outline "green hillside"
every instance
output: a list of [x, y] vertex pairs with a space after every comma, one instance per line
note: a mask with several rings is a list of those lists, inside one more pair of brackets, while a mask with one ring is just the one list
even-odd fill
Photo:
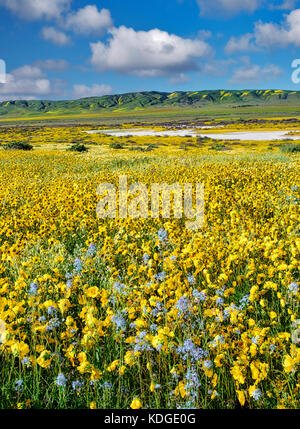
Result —
[[211, 90], [207, 91], [183, 92], [165, 93], [167, 92], [145, 92], [131, 93], [119, 95], [110, 95], [99, 97], [92, 97], [75, 100], [46, 101], [42, 100], [19, 101], [8, 101], [0, 103], [0, 117], [14, 117], [40, 115], [87, 114], [89, 113], [122, 112], [138, 111], [152, 109], [190, 108], [198, 108], [216, 105], [236, 108], [241, 107], [269, 105], [280, 106], [300, 106], [300, 91], [270, 90], [246, 90], [240, 91]]

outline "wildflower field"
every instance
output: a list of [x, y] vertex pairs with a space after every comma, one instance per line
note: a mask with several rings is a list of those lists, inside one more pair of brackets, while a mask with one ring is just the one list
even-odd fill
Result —
[[[298, 322], [300, 327], [299, 253], [300, 249], [299, 222], [299, 153], [281, 152], [279, 145], [273, 142], [242, 142], [216, 144], [208, 139], [201, 141], [194, 137], [150, 137], [118, 138], [96, 134], [90, 135], [81, 132], [94, 127], [21, 127], [1, 128], [1, 142], [28, 141], [34, 150], [0, 150], [0, 353], [1, 367], [0, 408], [156, 408], [202, 408], [209, 409], [232, 408], [300, 408], [300, 348]], [[98, 184], [104, 182], [117, 184], [120, 175], [127, 175], [130, 183], [205, 183], [205, 224], [199, 231], [186, 230], [185, 219], [99, 219], [96, 214]], [[78, 141], [87, 145], [88, 152], [80, 153], [65, 150]]]

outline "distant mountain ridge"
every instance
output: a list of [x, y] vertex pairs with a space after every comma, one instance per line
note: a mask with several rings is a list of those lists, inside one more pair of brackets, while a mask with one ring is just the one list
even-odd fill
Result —
[[152, 92], [137, 92], [124, 94], [95, 97], [82, 98], [77, 100], [60, 100], [56, 101], [44, 100], [27, 100], [6, 101], [0, 103], [0, 117], [16, 116], [49, 115], [78, 114], [114, 112], [126, 112], [150, 109], [193, 108], [199, 108], [215, 104], [236, 107], [256, 106], [265, 105], [300, 105], [300, 91], [276, 90], [245, 90], [241, 91], [237, 90], [202, 90], [200, 91], [191, 91], [187, 92], [179, 91], [171, 93], [151, 91]]

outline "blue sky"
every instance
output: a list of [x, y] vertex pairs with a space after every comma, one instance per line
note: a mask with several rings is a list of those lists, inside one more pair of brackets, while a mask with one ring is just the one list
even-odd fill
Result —
[[180, 91], [218, 89], [300, 89], [291, 79], [292, 71], [291, 62], [300, 57], [300, 0], [161, 0], [142, 1], [132, 0], [103, 0], [99, 1], [71, 0], [0, 0], [0, 32], [1, 42], [0, 58], [6, 62], [6, 83], [0, 83], [0, 101], [12, 99], [49, 99], [76, 98], [134, 91]]

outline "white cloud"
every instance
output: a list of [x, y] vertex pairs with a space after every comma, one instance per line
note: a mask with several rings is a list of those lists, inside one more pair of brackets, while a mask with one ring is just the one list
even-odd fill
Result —
[[90, 34], [90, 33], [99, 34], [103, 34], [104, 31], [109, 28], [112, 27], [113, 23], [109, 9], [103, 9], [99, 11], [96, 5], [87, 5], [87, 6], [75, 12], [72, 12], [66, 16], [65, 27], [77, 33]]
[[17, 78], [20, 79], [38, 79], [44, 77], [44, 74], [39, 67], [31, 65], [25, 65], [21, 67], [16, 69], [11, 73]]
[[40, 96], [45, 96], [49, 95], [52, 91], [51, 84], [49, 80], [44, 78], [40, 79], [23, 78], [19, 78], [12, 73], [6, 75], [6, 83], [2, 85], [0, 83], [0, 100], [30, 99], [36, 98]]
[[6, 84], [0, 84], [0, 101], [11, 100], [26, 100], [56, 96], [60, 96], [64, 93], [66, 93], [65, 89], [67, 84], [67, 82], [57, 79], [50, 81], [44, 74], [40, 68], [35, 65], [25, 65], [13, 70], [6, 75]]
[[70, 44], [70, 38], [63, 32], [54, 28], [55, 27], [44, 27], [41, 32], [42, 36], [45, 40], [50, 41], [53, 43], [57, 45], [61, 45], [61, 46]]
[[207, 43], [199, 39], [185, 39], [173, 34], [156, 29], [148, 31], [135, 31], [134, 29], [121, 26], [122, 27], [110, 29], [111, 37], [106, 44], [101, 42], [91, 43], [92, 54], [91, 63], [100, 71], [113, 70], [119, 73], [150, 77], [166, 75], [173, 76], [191, 70], [197, 70], [199, 67], [196, 60], [210, 55], [211, 49]]
[[229, 68], [236, 64], [236, 61], [232, 59], [227, 59], [229, 60], [213, 60], [206, 63], [203, 68], [203, 73], [207, 74], [208, 75], [218, 77], [223, 76], [229, 72]]
[[69, 64], [68, 62], [64, 60], [48, 59], [46, 60], [38, 60], [34, 62], [33, 66], [37, 67], [43, 70], [58, 71], [62, 71], [66, 70], [69, 66]]
[[254, 43], [254, 35], [250, 33], [245, 34], [239, 37], [231, 37], [227, 44], [225, 48], [225, 52], [228, 54], [232, 54], [238, 52], [249, 51], [253, 51], [257, 50], [257, 48]]
[[300, 9], [296, 9], [286, 16], [284, 21], [282, 25], [278, 25], [273, 23], [266, 23], [260, 22], [256, 23], [254, 33], [257, 45], [259, 46], [271, 48], [271, 47], [276, 46], [284, 47], [290, 44], [300, 47]]
[[82, 98], [98, 96], [108, 95], [113, 93], [113, 90], [111, 86], [104, 84], [95, 84], [91, 87], [82, 84], [77, 84], [73, 86], [73, 96], [76, 98]]
[[170, 78], [170, 84], [174, 85], [179, 84], [185, 83], [190, 81], [190, 79], [187, 75], [183, 73], [179, 73], [179, 74], [174, 76]]
[[33, 20], [45, 18], [48, 19], [59, 18], [61, 14], [70, 8], [71, 0], [0, 0], [0, 5], [5, 7], [22, 18]]
[[258, 65], [251, 64], [249, 58], [243, 58], [244, 65], [238, 69], [235, 70], [233, 75], [229, 82], [232, 83], [249, 83], [253, 82], [269, 80], [273, 79], [277, 77], [281, 74], [281, 69], [273, 64], [267, 65], [263, 67]]
[[196, 0], [200, 8], [200, 13], [203, 15], [209, 14], [210, 15], [212, 14], [221, 16], [221, 14], [229, 15], [233, 15], [242, 12], [253, 12], [262, 6], [265, 0]]
[[226, 52], [231, 54], [235, 52], [252, 51], [264, 48], [283, 48], [289, 45], [293, 45], [299, 48], [300, 46], [300, 9], [296, 9], [285, 16], [284, 21], [280, 24], [270, 22], [266, 23], [261, 21], [255, 22], [253, 34], [248, 33], [239, 37], [232, 37], [227, 44], [225, 48]]

